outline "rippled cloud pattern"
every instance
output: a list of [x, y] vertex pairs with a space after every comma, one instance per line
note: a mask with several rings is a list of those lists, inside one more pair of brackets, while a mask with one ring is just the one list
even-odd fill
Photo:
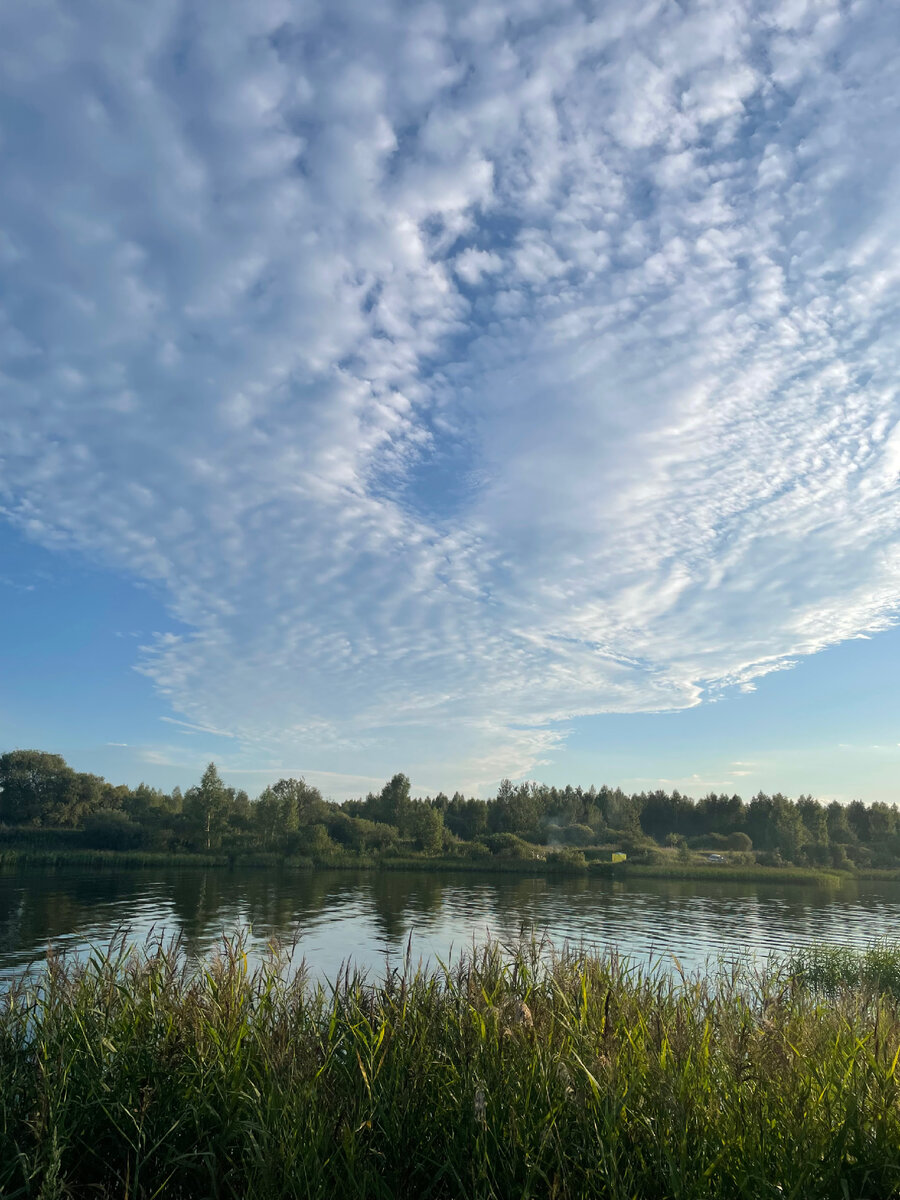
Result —
[[375, 746], [437, 778], [448, 764], [470, 784], [530, 772], [579, 714], [682, 709], [740, 687], [829, 645], [894, 623], [900, 598], [900, 264], [898, 28], [893, 6], [868, 0], [425, 3], [273, 0], [130, 4], [36, 1], [0, 9], [0, 512], [31, 540], [72, 550], [161, 588], [185, 633], [162, 635], [144, 649], [140, 665], [182, 721], [231, 734], [244, 753], [343, 763]]

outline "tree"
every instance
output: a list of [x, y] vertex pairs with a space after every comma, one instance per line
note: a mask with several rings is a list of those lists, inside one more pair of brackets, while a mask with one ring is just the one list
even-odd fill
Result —
[[496, 798], [489, 804], [488, 827], [493, 832], [521, 833], [535, 829], [540, 824], [541, 810], [541, 797], [537, 788], [526, 783], [515, 786], [507, 779], [503, 779], [500, 784]]
[[262, 845], [268, 849], [277, 839], [280, 827], [280, 802], [271, 787], [267, 787], [260, 795], [252, 807], [252, 822]]
[[380, 796], [379, 813], [379, 819], [388, 824], [396, 826], [400, 831], [402, 837], [408, 833], [408, 822], [411, 806], [409, 778], [405, 774], [399, 773], [393, 776], [389, 783], [385, 784]]
[[0, 755], [0, 820], [10, 824], [59, 824], [72, 797], [75, 773], [61, 756], [35, 750], [17, 750]]
[[471, 841], [484, 835], [487, 831], [487, 806], [484, 802], [474, 799], [466, 800], [462, 794], [457, 792], [450, 801], [444, 814], [444, 820], [448, 829], [458, 837], [466, 841]]
[[828, 832], [827, 813], [820, 803], [811, 796], [805, 796], [801, 795], [796, 802], [796, 810], [800, 817], [807, 836], [805, 841], [817, 846], [827, 846], [829, 841]]
[[90, 774], [73, 772], [62, 798], [62, 803], [53, 816], [54, 823], [78, 828], [88, 815], [106, 807], [107, 786], [102, 777]]
[[293, 831], [303, 825], [309, 824], [322, 817], [323, 800], [320, 791], [300, 777], [282, 779], [275, 783], [270, 789], [280, 807], [281, 818], [287, 831]]
[[413, 804], [409, 818], [410, 831], [416, 842], [416, 848], [426, 853], [433, 854], [439, 853], [442, 847], [444, 822], [441, 812], [429, 804], [420, 801]]
[[647, 796], [640, 815], [640, 826], [645, 833], [660, 843], [668, 833], [687, 835], [690, 831], [694, 815], [694, 805], [676, 790], [670, 795], [660, 790]]
[[826, 810], [826, 818], [829, 841], [833, 844], [847, 845], [855, 840], [855, 836], [848, 823], [846, 807], [836, 801], [831, 801]]
[[224, 825], [227, 817], [229, 802], [229, 793], [219, 775], [214, 763], [210, 763], [204, 773], [199, 785], [189, 789], [185, 797], [185, 810], [190, 820], [205, 836], [206, 850], [211, 848], [213, 836], [218, 834]]

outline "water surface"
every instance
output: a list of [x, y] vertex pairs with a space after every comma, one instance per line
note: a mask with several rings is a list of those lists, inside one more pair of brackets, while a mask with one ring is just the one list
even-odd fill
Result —
[[900, 939], [900, 883], [852, 882], [837, 890], [806, 886], [704, 881], [604, 880], [584, 877], [552, 878], [419, 871], [388, 872], [155, 869], [127, 870], [64, 868], [0, 871], [0, 976], [7, 976], [42, 960], [48, 945], [79, 952], [108, 943], [123, 928], [137, 944], [154, 932], [180, 936], [189, 954], [208, 955], [225, 936], [244, 931], [252, 954], [262, 952], [269, 940], [296, 941], [295, 961], [305, 958], [313, 975], [334, 979], [341, 964], [349, 959], [377, 974], [402, 956], [411, 935], [414, 958], [444, 958], [487, 936], [508, 942], [529, 928], [554, 940], [615, 947], [638, 959], [675, 955], [687, 968], [700, 966], [711, 957], [732, 958], [747, 952], [763, 957], [817, 940], [861, 947], [879, 938]]

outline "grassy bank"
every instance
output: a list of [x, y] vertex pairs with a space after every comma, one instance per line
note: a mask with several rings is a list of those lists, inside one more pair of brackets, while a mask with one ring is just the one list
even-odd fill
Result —
[[206, 971], [192, 974], [177, 955], [159, 947], [138, 957], [116, 954], [81, 965], [54, 960], [31, 990], [11, 990], [0, 1013], [0, 1192], [3, 1196], [256, 1197], [629, 1197], [727, 1198], [900, 1196], [900, 1083], [900, 948], [882, 947], [879, 973], [865, 957], [844, 955], [838, 975], [823, 974], [810, 959], [761, 975], [728, 971], [685, 981], [629, 969], [618, 959], [567, 952], [549, 958], [532, 945], [504, 954], [489, 946], [433, 974], [407, 970], [375, 985], [348, 973], [327, 989], [283, 978], [276, 959], [252, 973], [234, 944]]
[[422, 870], [448, 872], [467, 872], [496, 874], [537, 875], [570, 874], [585, 875], [589, 868], [584, 864], [575, 864], [534, 859], [521, 859], [490, 855], [473, 859], [460, 855], [434, 856], [411, 856], [385, 856], [378, 861], [378, 867], [389, 870]]
[[197, 866], [206, 867], [223, 867], [228, 865], [228, 856], [211, 854], [166, 853], [78, 849], [45, 850], [41, 849], [1, 849], [0, 854], [0, 867], [35, 867], [48, 868], [81, 867], [89, 868], [110, 867], [124, 868]]
[[801, 884], [836, 887], [852, 877], [848, 872], [832, 872], [811, 868], [787, 866], [771, 867], [743, 864], [729, 865], [677, 864], [645, 865], [633, 863], [625, 863], [621, 873], [631, 878], [701, 880], [709, 880], [782, 884]]
[[835, 887], [854, 877], [874, 879], [900, 879], [900, 872], [863, 872], [855, 877], [846, 872], [832, 872], [792, 866], [768, 867], [746, 864], [687, 864], [673, 861], [650, 865], [628, 862], [611, 864], [599, 861], [588, 863], [519, 859], [492, 855], [476, 858], [463, 856], [347, 854], [329, 856], [318, 861], [311, 858], [260, 852], [238, 854], [216, 853], [167, 853], [66, 848], [0, 848], [0, 868], [207, 868], [254, 867], [266, 869], [308, 870], [316, 868], [335, 870], [368, 870], [461, 872], [544, 876], [585, 874], [600, 878], [660, 879], [795, 884]]

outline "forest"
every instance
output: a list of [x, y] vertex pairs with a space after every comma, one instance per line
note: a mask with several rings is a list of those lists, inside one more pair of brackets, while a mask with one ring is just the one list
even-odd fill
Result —
[[271, 855], [313, 864], [400, 859], [406, 856], [467, 860], [537, 862], [580, 868], [620, 851], [633, 863], [690, 860], [700, 852], [715, 852], [730, 864], [809, 867], [836, 870], [900, 868], [900, 814], [895, 804], [821, 803], [813, 797], [758, 794], [747, 801], [736, 795], [710, 793], [696, 800], [675, 790], [629, 793], [615, 787], [552, 787], [539, 783], [502, 781], [495, 795], [484, 800], [460, 794], [413, 797], [407, 775], [396, 773], [379, 792], [341, 803], [330, 801], [302, 778], [282, 778], [252, 800], [245, 791], [226, 786], [212, 762], [194, 786], [167, 792], [145, 785], [114, 785], [97, 775], [74, 771], [60, 755], [34, 750], [13, 750], [0, 755], [0, 851], [25, 847], [180, 854]]

